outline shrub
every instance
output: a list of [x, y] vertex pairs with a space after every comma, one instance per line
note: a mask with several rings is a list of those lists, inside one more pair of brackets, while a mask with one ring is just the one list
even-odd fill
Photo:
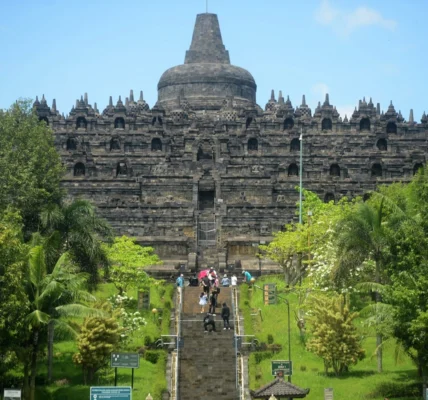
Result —
[[152, 347], [154, 342], [153, 341], [152, 337], [148, 335], [144, 337], [144, 346], [148, 347], [148, 348]]
[[279, 353], [282, 349], [282, 345], [280, 344], [269, 344], [267, 347], [269, 348], [267, 349], [274, 353]]
[[254, 353], [255, 362], [256, 364], [260, 364], [263, 360], [267, 359], [271, 359], [272, 355], [272, 353], [270, 352], [260, 351], [258, 352], [254, 352], [253, 355]]
[[301, 365], [300, 367], [300, 371], [305, 372], [307, 369], [306, 365]]
[[378, 384], [375, 390], [367, 395], [367, 398], [390, 397], [392, 398], [409, 397], [415, 396], [416, 397], [421, 396], [421, 384], [416, 382], [417, 383], [411, 383], [389, 382], [383, 382]]
[[146, 350], [144, 354], [145, 360], [146, 360], [153, 364], [157, 364], [159, 358], [163, 352], [158, 350]]
[[267, 340], [268, 344], [273, 344], [274, 342], [274, 338], [272, 334], [268, 334], [267, 336]]

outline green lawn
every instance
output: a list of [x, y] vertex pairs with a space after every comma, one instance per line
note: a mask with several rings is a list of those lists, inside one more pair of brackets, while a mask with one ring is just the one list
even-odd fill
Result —
[[[363, 345], [366, 351], [366, 358], [350, 368], [350, 372], [339, 377], [325, 375], [322, 359], [307, 351], [300, 338], [294, 315], [297, 310], [298, 302], [296, 295], [290, 294], [288, 297], [291, 309], [291, 358], [293, 362], [293, 371], [292, 382], [300, 387], [311, 388], [307, 400], [318, 400], [323, 398], [324, 388], [330, 387], [334, 389], [334, 399], [357, 400], [369, 399], [382, 400], [386, 397], [404, 400], [420, 398], [417, 394], [421, 387], [417, 382], [417, 371], [410, 359], [406, 358], [396, 365], [394, 361], [394, 350], [392, 346], [384, 349], [384, 372], [379, 375], [376, 371], [376, 358], [372, 357], [375, 347], [375, 338], [368, 338], [363, 341]], [[268, 334], [273, 335], [274, 342], [282, 345], [282, 351], [275, 354], [263, 354], [269, 357], [260, 361], [261, 357], [251, 353], [250, 360], [250, 389], [257, 389], [272, 380], [271, 371], [271, 360], [288, 360], [287, 319], [287, 308], [285, 304], [263, 305], [262, 291], [255, 289], [251, 293], [246, 286], [241, 286], [240, 306], [244, 316], [244, 325], [246, 334], [255, 334], [261, 342], [267, 342]], [[265, 283], [276, 283], [279, 290], [283, 290], [285, 286], [282, 277], [274, 277], [270, 276], [257, 281], [256, 285], [261, 286]], [[413, 385], [412, 391], [416, 394], [412, 397], [399, 397], [407, 385]], [[262, 309], [263, 322], [258, 316], [251, 316], [251, 309]]]
[[[53, 384], [49, 385], [42, 385], [46, 380], [47, 372], [46, 359], [40, 360], [36, 399], [47, 400], [73, 400], [89, 398], [89, 386], [84, 386], [82, 370], [74, 365], [72, 358], [73, 354], [77, 352], [77, 347], [75, 341], [62, 341], [54, 344]], [[150, 309], [141, 313], [146, 318], [147, 323], [134, 337], [126, 349], [121, 349], [121, 351], [137, 352], [144, 344], [144, 337], [149, 336], [153, 342], [162, 334], [169, 333], [169, 327], [170, 311], [167, 303], [172, 303], [173, 285], [165, 285], [151, 288]], [[140, 368], [134, 370], [134, 385], [133, 400], [144, 400], [149, 392], [155, 400], [160, 400], [162, 391], [166, 388], [167, 384], [165, 376], [167, 353], [159, 350], [160, 354], [159, 360], [154, 364], [142, 358], [140, 360]], [[97, 380], [91, 386], [114, 386], [114, 369], [108, 368], [98, 373]], [[116, 290], [112, 284], [100, 284], [94, 295], [99, 300], [103, 300], [116, 293]], [[118, 386], [131, 386], [131, 369], [118, 369]], [[151, 311], [152, 307], [165, 310], [154, 318]], [[128, 293], [135, 298], [137, 293]]]

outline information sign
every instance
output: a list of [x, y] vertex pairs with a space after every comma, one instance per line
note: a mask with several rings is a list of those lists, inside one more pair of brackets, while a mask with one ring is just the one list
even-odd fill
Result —
[[265, 305], [272, 304], [276, 304], [277, 301], [276, 296], [276, 284], [264, 284], [264, 303]]
[[277, 374], [281, 372], [283, 376], [291, 376], [292, 374], [292, 361], [278, 360], [274, 360], [276, 361], [271, 361], [272, 373], [273, 376], [277, 376]]
[[110, 387], [90, 387], [90, 400], [132, 400], [132, 392], [131, 387]]
[[4, 400], [14, 400], [21, 399], [21, 390], [19, 389], [4, 389]]
[[325, 388], [324, 391], [324, 400], [333, 400], [333, 388]]
[[140, 310], [145, 309], [149, 309], [150, 307], [150, 292], [148, 291], [138, 291], [138, 309]]
[[112, 353], [111, 356], [111, 367], [114, 368], [139, 368], [140, 358], [139, 354], [137, 353]]

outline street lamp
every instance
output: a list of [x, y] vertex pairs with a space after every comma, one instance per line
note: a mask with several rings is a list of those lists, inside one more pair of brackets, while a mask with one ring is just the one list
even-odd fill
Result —
[[302, 224], [302, 179], [303, 163], [302, 159], [303, 151], [303, 127], [301, 127], [301, 133], [299, 138], [300, 144], [300, 162], [299, 169], [300, 167], [299, 176], [299, 184], [300, 182], [299, 189], [299, 223]]
[[[283, 300], [287, 307], [287, 321], [288, 329], [287, 327], [288, 335], [288, 356], [290, 363], [291, 361], [291, 336], [290, 315], [290, 305], [288, 300], [284, 297], [277, 295], [277, 299]], [[256, 285], [252, 286], [264, 292], [268, 292], [269, 291]], [[288, 375], [288, 382], [291, 383], [291, 375], [292, 374]]]

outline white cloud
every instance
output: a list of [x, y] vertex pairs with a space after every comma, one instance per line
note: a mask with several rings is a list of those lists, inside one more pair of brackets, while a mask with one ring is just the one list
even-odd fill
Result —
[[350, 105], [339, 105], [341, 106], [336, 106], [336, 108], [343, 120], [345, 117], [345, 115], [350, 119], [354, 111], [355, 107], [356, 106]]
[[397, 24], [395, 20], [384, 18], [377, 10], [362, 6], [350, 11], [339, 9], [332, 6], [329, 0], [322, 0], [320, 6], [315, 14], [315, 20], [322, 25], [330, 26], [337, 33], [343, 36], [347, 36], [358, 29], [367, 26], [377, 26], [383, 28], [383, 29], [394, 30]]
[[323, 102], [327, 93], [329, 93], [329, 88], [327, 84], [323, 83], [316, 83], [316, 84], [312, 86], [312, 90], [313, 94], [317, 96], [318, 99], [319, 97], [319, 101]]

